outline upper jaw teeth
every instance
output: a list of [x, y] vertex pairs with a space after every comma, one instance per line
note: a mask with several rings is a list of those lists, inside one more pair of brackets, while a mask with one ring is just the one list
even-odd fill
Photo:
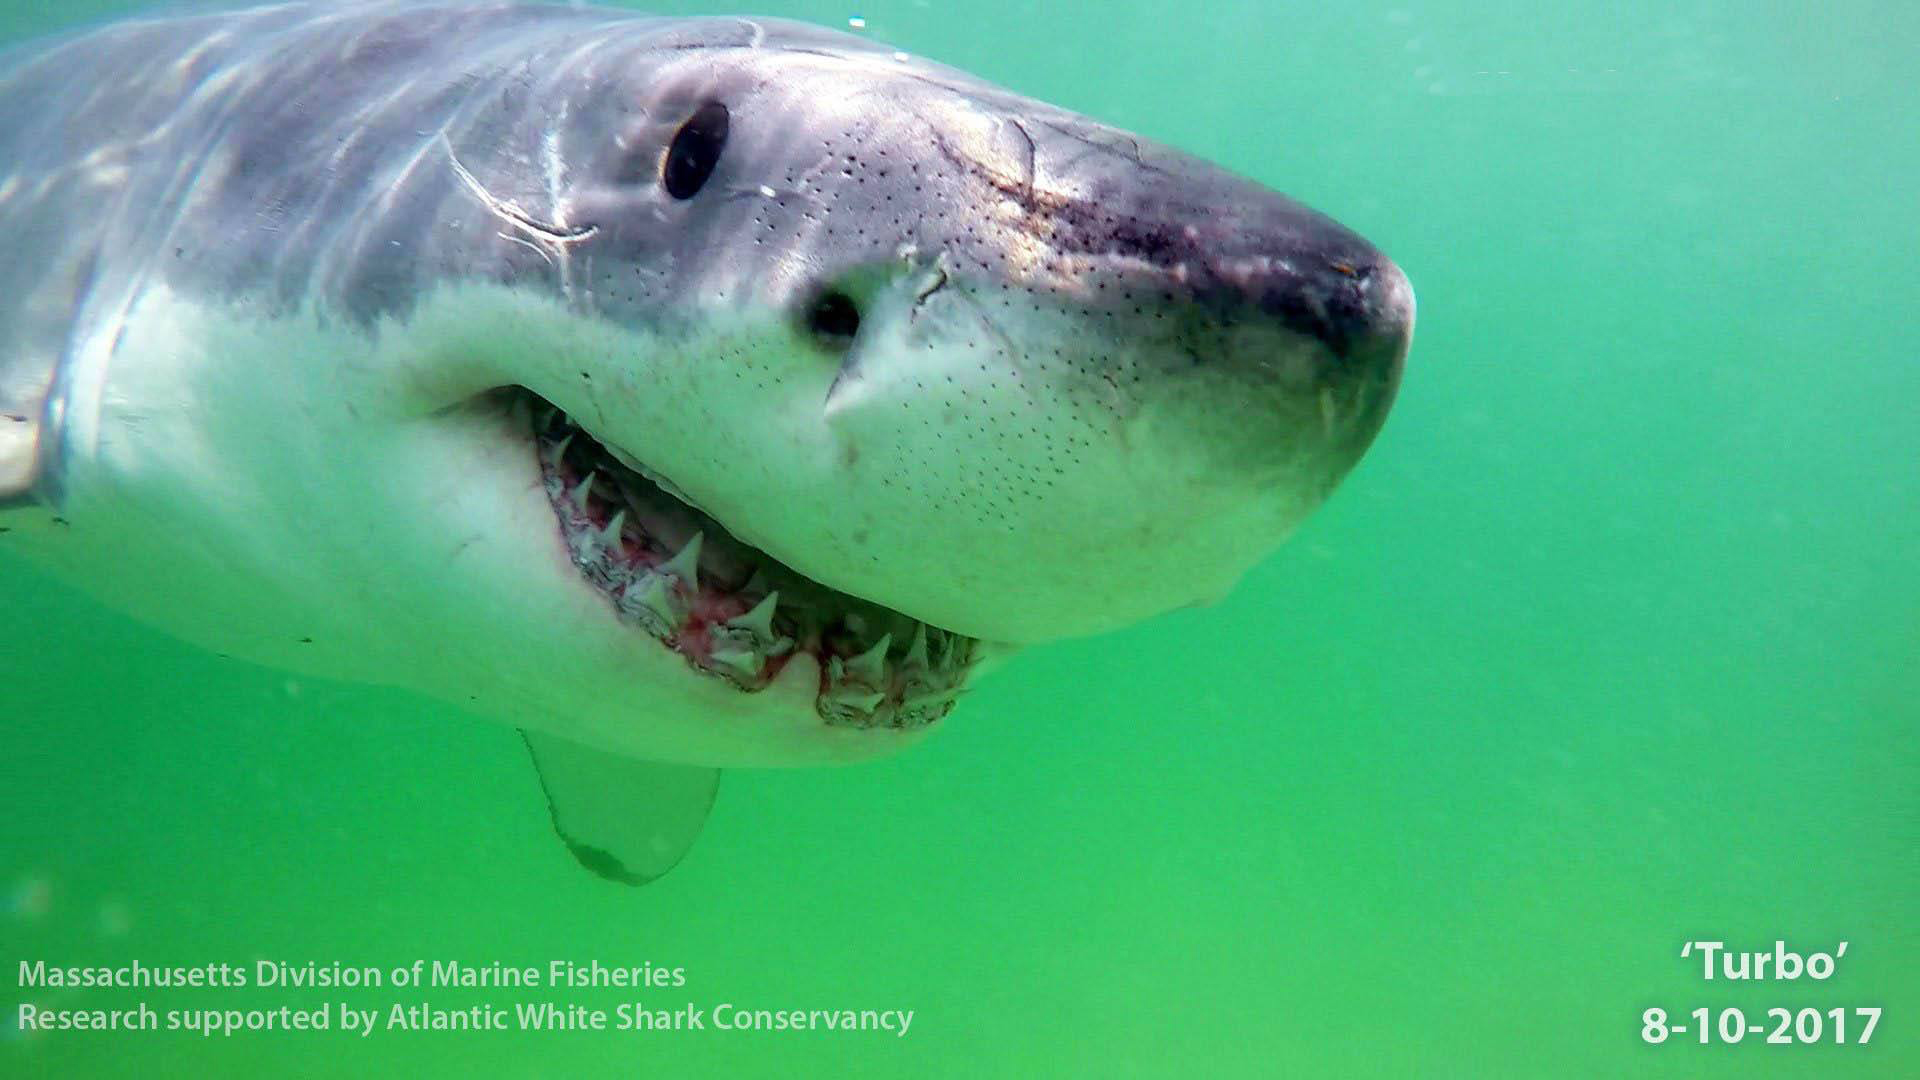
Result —
[[670, 560], [659, 568], [660, 572], [674, 576], [686, 584], [691, 589], [698, 589], [698, 567], [700, 550], [704, 536], [703, 532], [695, 532], [691, 540]]
[[[573, 560], [584, 576], [608, 594], [620, 616], [684, 655], [695, 668], [752, 692], [768, 686], [796, 651], [809, 651], [822, 662], [816, 710], [830, 725], [862, 727], [918, 728], [942, 719], [960, 693], [975, 652], [972, 640], [882, 611], [864, 618], [857, 609], [876, 610], [851, 598], [832, 594], [723, 534], [710, 535], [698, 522], [713, 523], [670, 485], [615, 448], [585, 439], [564, 415], [550, 414], [536, 429], [543, 475]], [[672, 532], [691, 519], [695, 524], [675, 550], [662, 542], [657, 530]], [[680, 503], [652, 497], [618, 466], [644, 477]], [[782, 601], [775, 577], [811, 598], [794, 607]], [[739, 587], [728, 586], [730, 564], [751, 575]], [[894, 646], [911, 622], [904, 648]], [[894, 629], [869, 624], [884, 618]]]

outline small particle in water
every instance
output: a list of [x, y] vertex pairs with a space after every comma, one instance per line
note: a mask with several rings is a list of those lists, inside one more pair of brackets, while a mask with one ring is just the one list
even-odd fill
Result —
[[126, 904], [117, 900], [108, 900], [101, 903], [98, 915], [99, 932], [106, 937], [123, 937], [131, 930], [131, 914]]
[[901, 51], [896, 51], [891, 55], [895, 61], [903, 63], [908, 62], [911, 58], [907, 52]]
[[6, 908], [8, 914], [20, 919], [36, 919], [45, 915], [51, 907], [51, 884], [44, 876], [34, 875], [19, 880], [8, 894]]
[[865, 18], [860, 16], [851, 16], [848, 20], [849, 26], [854, 29], [864, 29], [867, 24]]
[[777, 194], [776, 190], [763, 184], [759, 189], [760, 194], [766, 198], [776, 198]]

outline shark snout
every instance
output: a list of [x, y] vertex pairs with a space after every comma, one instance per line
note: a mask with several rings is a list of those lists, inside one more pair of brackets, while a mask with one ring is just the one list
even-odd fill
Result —
[[1093, 257], [1094, 294], [1126, 311], [1179, 311], [1196, 361], [1231, 359], [1245, 349], [1208, 349], [1203, 339], [1210, 333], [1245, 339], [1267, 334], [1309, 346], [1331, 378], [1357, 374], [1393, 381], [1408, 349], [1414, 321], [1414, 295], [1404, 272], [1366, 238], [1312, 208], [1262, 185], [1175, 150], [1116, 135], [1093, 124], [1076, 128], [1030, 124], [1021, 130], [1045, 131], [1034, 160], [1039, 177], [1069, 177], [1061, 186], [1077, 193], [1040, 206], [1033, 231], [1056, 251]]
[[[1176, 240], [1134, 261], [1122, 275], [1145, 274], [1131, 289], [1135, 297], [1158, 282], [1163, 306], [1151, 325], [1172, 328], [1163, 340], [1165, 381], [1157, 391], [1185, 404], [1175, 408], [1211, 482], [1241, 486], [1252, 500], [1287, 499], [1304, 490], [1316, 501], [1356, 463], [1377, 435], [1396, 395], [1415, 324], [1415, 296], [1407, 277], [1394, 261], [1357, 234], [1307, 207], [1235, 179], [1219, 182], [1221, 203], [1169, 216], [1149, 234]], [[1192, 386], [1209, 386], [1208, 394], [1187, 397]]]
[[1386, 256], [1376, 253], [1371, 265], [1355, 270], [1364, 296], [1360, 318], [1350, 330], [1348, 355], [1360, 362], [1388, 367], [1396, 376], [1411, 344], [1416, 308], [1413, 290], [1404, 272]]
[[1360, 373], [1395, 378], [1410, 344], [1415, 314], [1413, 291], [1404, 273], [1386, 256], [1370, 248], [1353, 249], [1221, 256], [1207, 261], [1190, 295], [1193, 303], [1222, 325], [1266, 324], [1314, 342], [1324, 350], [1328, 375]]
[[1320, 286], [1318, 307], [1328, 313], [1317, 336], [1332, 352], [1354, 364], [1398, 366], [1410, 343], [1414, 319], [1413, 291], [1404, 273], [1387, 257], [1375, 251], [1368, 256], [1349, 260], [1331, 259], [1326, 266], [1335, 276]]

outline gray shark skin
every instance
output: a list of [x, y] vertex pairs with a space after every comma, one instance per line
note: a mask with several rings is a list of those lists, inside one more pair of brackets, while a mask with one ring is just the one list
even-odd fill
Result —
[[262, 664], [411, 689], [526, 729], [557, 826], [584, 863], [615, 880], [646, 881], [677, 861], [706, 815], [715, 767], [849, 762], [899, 750], [942, 722], [983, 667], [1023, 645], [1102, 631], [1221, 596], [1323, 500], [1372, 442], [1392, 401], [1413, 329], [1413, 293], [1397, 266], [1353, 232], [1265, 187], [1146, 140], [843, 33], [762, 18], [657, 18], [579, 7], [425, 3], [279, 7], [125, 22], [10, 52], [0, 66], [0, 520], [2, 541], [115, 605], [182, 637]]

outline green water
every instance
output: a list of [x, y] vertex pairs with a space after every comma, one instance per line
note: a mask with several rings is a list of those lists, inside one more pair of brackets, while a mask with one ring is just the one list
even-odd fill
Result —
[[[223, 1007], [556, 998], [609, 1008], [633, 994], [287, 991], [31, 994], [14, 985], [17, 958], [76, 963], [339, 960], [390, 967], [419, 957], [545, 965], [552, 958], [685, 967], [687, 988], [644, 995], [654, 1005], [913, 1008], [911, 1033], [252, 1034], [223, 1038], [5, 1032], [5, 1075], [571, 1075], [604, 1071], [663, 1076], [1916, 1076], [1920, 1064], [1920, 360], [1915, 343], [1920, 7], [1904, 3], [1569, 3], [1207, 3], [761, 5], [837, 26], [859, 13], [871, 35], [1218, 160], [1334, 214], [1396, 257], [1418, 288], [1421, 324], [1398, 407], [1376, 447], [1329, 506], [1225, 603], [1102, 638], [1033, 650], [985, 683], [942, 736], [903, 758], [848, 770], [731, 774], [704, 838], [680, 870], [646, 890], [614, 889], [579, 871], [553, 840], [518, 737], [431, 703], [239, 666], [155, 635], [0, 554], [5, 723], [0, 1002]], [[1658, 1004], [1682, 1019], [1695, 1006], [1884, 1008], [1868, 1046], [1643, 1044], [1640, 1012]], [[1689, 938], [1849, 952], [1827, 982], [1704, 983], [1678, 949]], [[116, 9], [11, 3], [10, 35]]]

